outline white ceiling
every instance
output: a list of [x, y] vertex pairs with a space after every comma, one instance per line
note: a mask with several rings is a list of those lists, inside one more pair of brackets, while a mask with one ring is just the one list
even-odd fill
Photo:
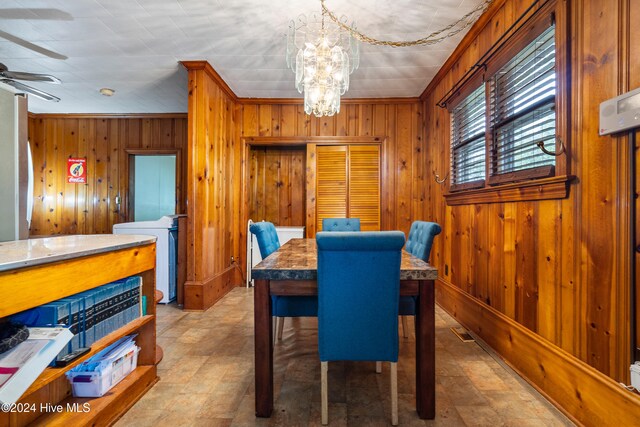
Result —
[[[38, 113], [139, 113], [187, 112], [187, 74], [178, 61], [206, 59], [239, 97], [281, 98], [302, 96], [294, 89], [294, 74], [286, 67], [285, 54], [288, 22], [302, 13], [320, 11], [320, 0], [10, 0], [1, 0], [0, 5], [0, 31], [68, 57], [64, 60], [50, 58], [0, 37], [0, 59], [10, 70], [52, 74], [64, 81], [62, 85], [26, 83], [62, 98], [60, 103], [43, 101], [32, 96], [29, 100], [29, 110]], [[443, 43], [428, 47], [394, 48], [383, 46], [362, 45], [360, 68], [351, 75], [351, 88], [344, 97], [418, 97], [464, 35], [459, 35]], [[327, 0], [326, 5], [335, 12], [356, 20], [359, 29], [369, 35], [378, 38], [405, 40], [419, 38], [454, 21], [478, 5], [483, 0]], [[115, 96], [108, 98], [97, 93], [102, 86], [116, 89]], [[30, 9], [58, 9], [49, 12]]]

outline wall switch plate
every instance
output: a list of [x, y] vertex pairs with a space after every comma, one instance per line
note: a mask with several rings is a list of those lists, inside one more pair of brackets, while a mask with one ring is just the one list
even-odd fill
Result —
[[636, 390], [640, 391], [640, 362], [636, 362], [630, 366], [631, 378], [631, 384]]

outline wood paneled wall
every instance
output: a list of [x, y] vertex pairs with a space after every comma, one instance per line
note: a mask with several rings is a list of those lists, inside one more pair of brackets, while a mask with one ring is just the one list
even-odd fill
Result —
[[[29, 115], [29, 132], [34, 164], [34, 208], [30, 232], [32, 236], [67, 234], [90, 234], [111, 233], [113, 224], [129, 220], [128, 215], [128, 155], [126, 150], [178, 150], [181, 159], [186, 159], [187, 115], [153, 115], [134, 117], [123, 117], [75, 115], [43, 115]], [[67, 159], [71, 157], [87, 157], [87, 184], [66, 184]], [[185, 183], [183, 174], [176, 179], [177, 212], [183, 212], [184, 206]], [[121, 205], [116, 205], [116, 195], [121, 197]]]
[[628, 384], [632, 349], [630, 284], [631, 266], [630, 228], [633, 220], [629, 208], [634, 199], [630, 193], [632, 176], [629, 166], [630, 152], [626, 135], [599, 137], [598, 132], [599, 103], [640, 85], [640, 29], [631, 17], [640, 17], [640, 2], [633, 0], [567, 0], [571, 39], [568, 44], [559, 40], [560, 48], [570, 52], [570, 116], [561, 118], [568, 120], [571, 130], [569, 145], [570, 171], [577, 177], [571, 185], [569, 197], [565, 199], [448, 206], [443, 196], [447, 188], [435, 182], [431, 175], [449, 170], [450, 117], [448, 111], [435, 105], [533, 1], [529, 0], [496, 1], [465, 39], [423, 95], [426, 126], [428, 208], [426, 216], [443, 225], [443, 233], [435, 239], [431, 260], [441, 273], [437, 288], [437, 301], [504, 356], [507, 361], [578, 420], [588, 425], [611, 424], [620, 414], [614, 412], [608, 419], [601, 405], [586, 402], [585, 395], [604, 393], [611, 408], [626, 407], [625, 422], [640, 422], [640, 399], [615, 389], [617, 385], [599, 373]]
[[[635, 325], [636, 345], [640, 348], [640, 244], [640, 197], [635, 197], [635, 240], [632, 245], [636, 247], [634, 268], [635, 270]], [[628, 88], [631, 89], [640, 87], [640, 42], [637, 27], [630, 31], [629, 38], [629, 54], [628, 63], [629, 75]], [[640, 22], [640, 4], [633, 2], [630, 6], [628, 24]], [[640, 129], [635, 132], [635, 160], [636, 168], [640, 165]], [[635, 193], [640, 192], [640, 175], [636, 169], [635, 174]], [[640, 361], [640, 350], [636, 347], [635, 359]]]
[[209, 308], [235, 285], [241, 281], [231, 260], [239, 257], [238, 238], [240, 234], [239, 220], [241, 185], [240, 153], [236, 138], [236, 97], [207, 62], [183, 62], [189, 73], [187, 192], [188, 235], [187, 240], [187, 279], [184, 298], [185, 309], [202, 310]]
[[265, 220], [273, 223], [277, 226], [304, 226], [306, 217], [305, 208], [306, 193], [305, 176], [306, 170], [305, 166], [306, 152], [304, 147], [275, 147], [257, 146], [250, 149], [249, 183], [249, 218], [255, 221]]
[[[398, 229], [408, 233], [412, 220], [425, 218], [427, 206], [426, 201], [425, 169], [426, 161], [422, 132], [423, 126], [422, 103], [416, 99], [346, 100], [341, 107], [341, 112], [335, 116], [318, 118], [305, 115], [303, 107], [299, 101], [242, 100], [239, 126], [240, 137], [245, 144], [251, 144], [252, 137], [269, 139], [272, 144], [280, 140], [282, 145], [306, 143], [320, 143], [330, 141], [334, 143], [354, 143], [360, 137], [367, 138], [367, 142], [373, 137], [381, 137], [386, 147], [386, 154], [382, 160], [381, 224], [383, 230]], [[242, 216], [245, 222], [249, 218], [246, 211]], [[242, 199], [248, 201], [250, 197], [246, 192]]]

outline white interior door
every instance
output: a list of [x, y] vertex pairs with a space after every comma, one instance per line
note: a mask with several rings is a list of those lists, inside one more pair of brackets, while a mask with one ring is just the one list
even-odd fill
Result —
[[134, 169], [134, 202], [134, 221], [143, 221], [156, 220], [165, 215], [172, 215], [176, 213], [176, 155], [136, 155]]

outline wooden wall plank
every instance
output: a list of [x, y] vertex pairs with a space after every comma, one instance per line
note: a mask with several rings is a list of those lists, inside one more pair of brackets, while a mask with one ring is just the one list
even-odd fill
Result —
[[[635, 23], [640, 22], [640, 3], [636, 1], [628, 1], [630, 6], [628, 23], [629, 29], [628, 43], [629, 55], [629, 59], [628, 66], [629, 72], [628, 89], [640, 87], [640, 26], [630, 23]], [[634, 291], [635, 295], [635, 331], [636, 348], [635, 350], [636, 360], [640, 359], [640, 352], [637, 347], [640, 347], [640, 251], [636, 251], [635, 256], [635, 287]], [[636, 196], [635, 205], [635, 210], [636, 214], [635, 221], [635, 238], [634, 247], [640, 245], [640, 214], [640, 198]], [[635, 149], [635, 158], [636, 168], [640, 161], [640, 131], [637, 131], [635, 135], [636, 146]], [[636, 171], [635, 178], [636, 195], [640, 188], [640, 175]]]
[[108, 158], [109, 128], [106, 119], [99, 119], [96, 124], [96, 134], [95, 145], [96, 149], [95, 168], [95, 195], [94, 222], [95, 228], [98, 234], [107, 233], [111, 231], [108, 226], [109, 222], [108, 211]]
[[[154, 148], [165, 148], [178, 149], [181, 153], [181, 161], [186, 161], [186, 118], [165, 118], [155, 119], [91, 117], [76, 118], [72, 116], [67, 118], [51, 117], [45, 114], [32, 116], [29, 120], [29, 135], [34, 159], [35, 201], [31, 232], [32, 236], [67, 234], [88, 234], [111, 233], [113, 224], [128, 221], [128, 207], [127, 149]], [[67, 160], [71, 157], [87, 157], [87, 184], [70, 184], [66, 182]], [[178, 212], [184, 212], [184, 173], [177, 181]], [[115, 198], [119, 194], [122, 200], [120, 207], [115, 205]], [[154, 128], [158, 139], [154, 142]], [[180, 164], [182, 172], [187, 168]]]
[[408, 233], [412, 220], [412, 198], [413, 170], [412, 166], [413, 148], [413, 142], [416, 138], [415, 137], [413, 126], [414, 115], [413, 106], [409, 104], [396, 106], [396, 118], [397, 122], [395, 151], [397, 156], [394, 173], [395, 175], [395, 192], [396, 202], [394, 207], [396, 219], [395, 224], [398, 229]]
[[558, 318], [560, 313], [559, 301], [561, 277], [561, 265], [559, 261], [561, 240], [560, 227], [561, 222], [560, 211], [560, 202], [548, 200], [539, 204], [536, 214], [537, 229], [535, 239], [538, 243], [536, 254], [536, 274], [538, 286], [538, 310], [537, 314], [538, 322], [538, 334], [552, 342], [558, 342], [560, 331], [562, 325]]
[[32, 234], [39, 233], [43, 226], [42, 221], [44, 217], [44, 201], [46, 189], [45, 179], [46, 155], [43, 145], [42, 126], [38, 126], [37, 119], [31, 117], [28, 121], [28, 131], [30, 138], [30, 144], [32, 151], [32, 156], [34, 171], [34, 202], [32, 219], [30, 226]]
[[[225, 87], [221, 87], [217, 77], [205, 63], [185, 63], [189, 71], [189, 103], [187, 147], [187, 213], [188, 217], [187, 248], [187, 276], [184, 299], [186, 310], [206, 310], [238, 283], [232, 259], [240, 259], [239, 250], [244, 246], [238, 241], [243, 235], [240, 228], [246, 226], [235, 219], [242, 208], [235, 203], [240, 200], [234, 192], [242, 192], [241, 182], [234, 182], [242, 165], [241, 145], [236, 143], [237, 135], [245, 131], [249, 131], [254, 120], [249, 110], [242, 116], [242, 120], [236, 120], [235, 116], [240, 113]], [[270, 108], [261, 112], [258, 117], [264, 125], [259, 131], [270, 135], [272, 130], [272, 112]]]
[[249, 194], [248, 198], [249, 218], [255, 221], [263, 220], [272, 222], [276, 225], [304, 225], [305, 217], [305, 175], [304, 166], [306, 154], [304, 147], [287, 148], [277, 147], [258, 147], [251, 148], [250, 153], [251, 167], [249, 177]]
[[265, 211], [265, 218], [279, 218], [279, 204], [280, 190], [279, 192], [280, 157], [279, 152], [272, 150], [268, 150], [265, 154], [266, 169], [265, 174], [265, 193], [264, 197]]
[[473, 248], [470, 255], [473, 259], [477, 260], [470, 272], [474, 286], [475, 292], [475, 297], [484, 302], [490, 301], [489, 292], [488, 261], [490, 261], [489, 254], [489, 233], [482, 230], [492, 230], [489, 226], [491, 213], [488, 205], [475, 205], [472, 210], [472, 214], [474, 218], [474, 229], [472, 233], [472, 241]]
[[289, 176], [290, 174], [290, 223], [287, 225], [305, 225], [306, 209], [305, 203], [306, 195], [306, 170], [305, 166], [306, 162], [306, 153], [304, 149], [300, 149], [299, 152], [291, 152]]
[[514, 320], [516, 319], [516, 249], [517, 242], [516, 235], [516, 220], [517, 214], [516, 203], [506, 203], [504, 206], [504, 231], [503, 237], [504, 253], [503, 275], [504, 297], [504, 309], [503, 313]]
[[[243, 137], [271, 136], [271, 132], [265, 132], [268, 128], [279, 126], [282, 136], [304, 138], [309, 136], [336, 137], [347, 136], [380, 137], [384, 139], [381, 145], [381, 211], [380, 222], [382, 229], [398, 229], [408, 233], [412, 220], [430, 220], [427, 214], [425, 179], [425, 164], [427, 157], [423, 137], [423, 106], [420, 102], [389, 104], [370, 102], [344, 104], [339, 114], [331, 117], [319, 118], [305, 115], [302, 105], [280, 104], [240, 104], [242, 122], [238, 129]], [[301, 216], [294, 221], [295, 214], [306, 215], [306, 225], [310, 228], [310, 215], [316, 215], [307, 209], [313, 201], [315, 190], [312, 195], [309, 181], [304, 188], [294, 187], [294, 180], [290, 180], [291, 222], [298, 224]], [[246, 220], [260, 211], [256, 200], [265, 198], [264, 186], [256, 187], [255, 180], [246, 186], [249, 192], [246, 197], [248, 207]], [[291, 165], [297, 163], [308, 169], [311, 162], [315, 162], [315, 153], [309, 153], [307, 148], [307, 157], [295, 157], [293, 164], [289, 158], [290, 175], [298, 172], [291, 171]], [[251, 166], [248, 180], [254, 178], [256, 148], [252, 148], [247, 158]], [[264, 215], [279, 222], [281, 216], [274, 213]], [[284, 206], [284, 202], [279, 198], [275, 207]], [[280, 168], [280, 180], [286, 185], [282, 177], [285, 172]], [[279, 117], [279, 122], [273, 122], [273, 117]], [[309, 228], [306, 232], [314, 235]]]
[[487, 255], [488, 259], [486, 274], [487, 285], [485, 302], [500, 311], [504, 311], [504, 271], [502, 267], [504, 264], [503, 253], [504, 245], [504, 206], [501, 204], [493, 204], [486, 206], [489, 211], [487, 214], [487, 228], [488, 230], [486, 244]]
[[[108, 168], [108, 184], [107, 207], [109, 213], [108, 217], [109, 221], [107, 228], [109, 232], [113, 230], [113, 225], [125, 221], [127, 218], [121, 218], [119, 209], [115, 202], [120, 188], [119, 159], [119, 153], [121, 152], [120, 129], [124, 124], [121, 120], [113, 120], [108, 123], [109, 127], [109, 141], [107, 162]], [[171, 128], [171, 122], [168, 127]]]
[[[586, 31], [582, 40], [585, 60], [583, 67], [584, 76], [580, 88], [584, 93], [583, 103], [580, 110], [584, 115], [581, 135], [583, 144], [579, 145], [582, 160], [583, 178], [581, 189], [583, 221], [580, 239], [585, 248], [587, 256], [583, 260], [583, 281], [598, 285], [585, 287], [586, 295], [586, 354], [588, 363], [605, 373], [611, 372], [610, 360], [616, 356], [613, 352], [614, 343], [612, 338], [616, 333], [612, 314], [616, 312], [616, 286], [609, 286], [616, 282], [616, 215], [617, 203], [613, 203], [617, 196], [616, 179], [616, 170], [609, 166], [617, 163], [616, 148], [622, 141], [614, 141], [612, 137], [598, 138], [597, 110], [601, 101], [618, 94], [617, 80], [611, 77], [618, 75], [617, 37], [603, 37], [604, 33], [615, 35], [611, 29], [618, 26], [618, 2], [595, 0], [583, 3], [583, 23], [591, 31]], [[584, 168], [589, 165], [590, 171]]]
[[297, 115], [296, 106], [294, 105], [283, 105], [281, 108], [280, 121], [278, 125], [280, 128], [280, 136], [296, 136]]
[[[442, 187], [427, 179], [428, 212], [443, 224], [443, 235], [436, 238], [433, 251], [444, 256], [432, 258], [443, 281], [465, 294], [451, 292], [439, 301], [447, 310], [460, 314], [460, 307], [475, 304], [481, 314], [488, 307], [515, 321], [560, 351], [565, 351], [616, 381], [628, 383], [632, 336], [630, 289], [631, 264], [629, 231], [633, 222], [640, 224], [630, 213], [630, 186], [634, 177], [628, 167], [630, 155], [640, 156], [629, 149], [627, 135], [598, 136], [598, 111], [601, 102], [640, 85], [639, 27], [633, 24], [640, 15], [640, 8], [634, 0], [557, 0], [562, 9], [556, 17], [557, 29], [567, 25], [570, 38], [557, 40], [561, 57], [565, 54], [569, 69], [559, 75], [558, 89], [569, 88], [570, 109], [558, 119], [570, 125], [568, 169], [578, 178], [571, 184], [568, 197], [556, 200], [467, 205], [447, 207]], [[471, 32], [424, 94], [425, 138], [427, 173], [439, 173], [442, 177], [449, 168], [449, 113], [435, 104], [534, 1], [530, 0], [505, 0], [489, 12]], [[536, 354], [538, 348], [524, 348], [510, 336], [497, 336], [497, 331], [487, 327], [486, 319], [465, 314], [464, 321], [486, 341], [509, 340], [498, 347], [507, 351], [502, 356], [518, 358], [517, 352]], [[544, 391], [551, 392], [548, 381], [533, 368], [522, 373]], [[579, 395], [566, 405], [574, 409], [583, 404]], [[562, 370], [560, 358], [547, 365]], [[543, 373], [547, 379], [559, 373], [548, 370]], [[640, 256], [636, 256], [636, 268], [640, 267]], [[640, 241], [640, 232], [636, 232], [636, 244]]]

